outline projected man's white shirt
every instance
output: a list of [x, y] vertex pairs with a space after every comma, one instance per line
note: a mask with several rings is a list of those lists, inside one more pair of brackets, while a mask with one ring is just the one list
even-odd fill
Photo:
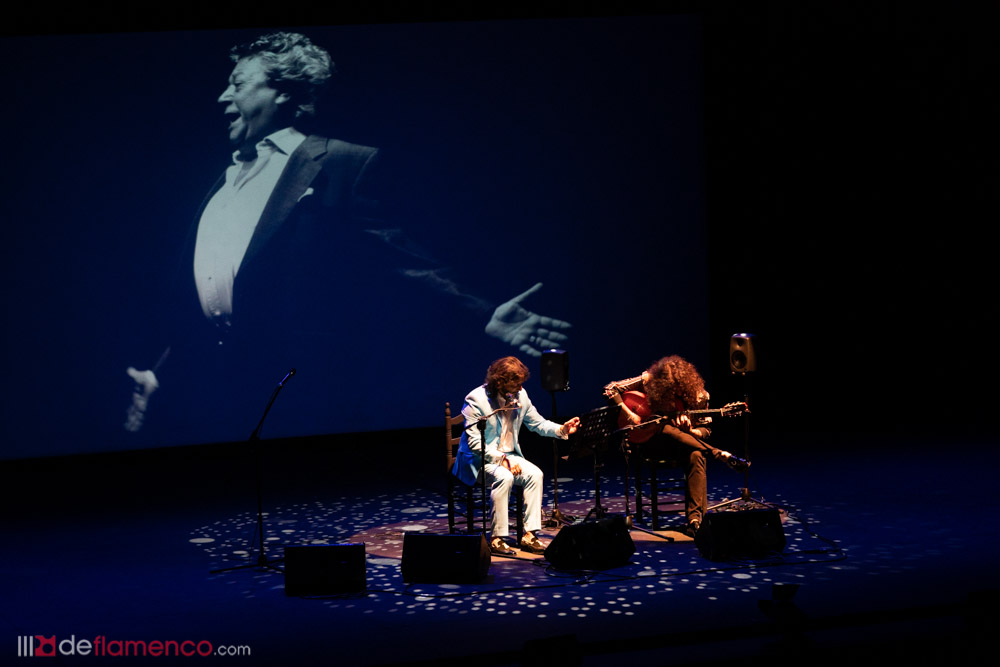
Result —
[[292, 128], [286, 128], [270, 135], [257, 144], [257, 158], [249, 163], [239, 160], [238, 153], [234, 153], [233, 165], [227, 169], [224, 184], [208, 203], [199, 222], [194, 257], [194, 277], [202, 309], [206, 317], [220, 324], [228, 324], [233, 311], [233, 288], [236, 276], [259, 220], [291, 153], [305, 140], [306, 136]]

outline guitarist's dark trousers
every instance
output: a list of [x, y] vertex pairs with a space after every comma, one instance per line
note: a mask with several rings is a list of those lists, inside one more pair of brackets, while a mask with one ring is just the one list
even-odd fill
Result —
[[642, 456], [646, 458], [653, 457], [675, 461], [685, 469], [686, 480], [685, 501], [686, 517], [689, 524], [694, 521], [702, 522], [707, 506], [707, 456], [719, 460], [723, 459], [721, 452], [688, 432], [669, 425], [664, 425], [662, 431], [642, 445]]

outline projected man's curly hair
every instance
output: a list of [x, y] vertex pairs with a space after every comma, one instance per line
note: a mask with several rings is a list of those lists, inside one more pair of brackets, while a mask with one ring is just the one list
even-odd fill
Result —
[[321, 92], [335, 73], [335, 65], [326, 50], [314, 44], [305, 36], [297, 33], [279, 32], [262, 36], [254, 41], [232, 47], [230, 57], [234, 63], [246, 58], [259, 58], [272, 87], [290, 95], [297, 107], [295, 118], [315, 117], [315, 104]]
[[651, 408], [656, 412], [664, 413], [673, 411], [698, 408], [706, 395], [704, 381], [694, 366], [680, 356], [672, 355], [660, 359], [652, 364], [647, 370], [649, 377], [643, 384]]

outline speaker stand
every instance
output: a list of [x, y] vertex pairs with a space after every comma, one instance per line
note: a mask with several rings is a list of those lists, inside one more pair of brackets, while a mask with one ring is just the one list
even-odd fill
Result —
[[608, 511], [601, 504], [600, 469], [604, 466], [599, 461], [598, 452], [596, 448], [593, 455], [594, 459], [594, 475], [595, 497], [595, 504], [588, 512], [583, 521], [589, 520], [592, 516], [598, 519], [604, 518]]
[[[739, 504], [741, 509], [751, 509], [772, 508], [769, 504], [757, 500], [751, 497], [748, 467], [744, 472], [744, 486], [740, 488], [740, 497], [732, 499], [728, 499], [712, 506], [708, 507], [706, 511], [729, 507]], [[749, 432], [749, 409], [743, 414], [744, 426], [744, 459], [750, 462], [749, 443], [750, 439]], [[746, 372], [740, 373], [744, 382], [744, 403], [749, 407], [749, 380]]]
[[[559, 452], [558, 439], [552, 438], [553, 452], [553, 507], [549, 517], [543, 522], [543, 526], [551, 528], [572, 523], [576, 520], [572, 515], [565, 515], [559, 510], [558, 503], [558, 474]], [[552, 420], [556, 420], [557, 413], [556, 391], [550, 390], [552, 405]]]

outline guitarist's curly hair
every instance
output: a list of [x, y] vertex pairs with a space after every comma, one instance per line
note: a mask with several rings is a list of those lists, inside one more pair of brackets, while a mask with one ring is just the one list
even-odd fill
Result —
[[677, 355], [660, 358], [647, 369], [649, 377], [643, 384], [651, 408], [654, 412], [663, 413], [698, 408], [706, 396], [704, 381], [694, 365]]

